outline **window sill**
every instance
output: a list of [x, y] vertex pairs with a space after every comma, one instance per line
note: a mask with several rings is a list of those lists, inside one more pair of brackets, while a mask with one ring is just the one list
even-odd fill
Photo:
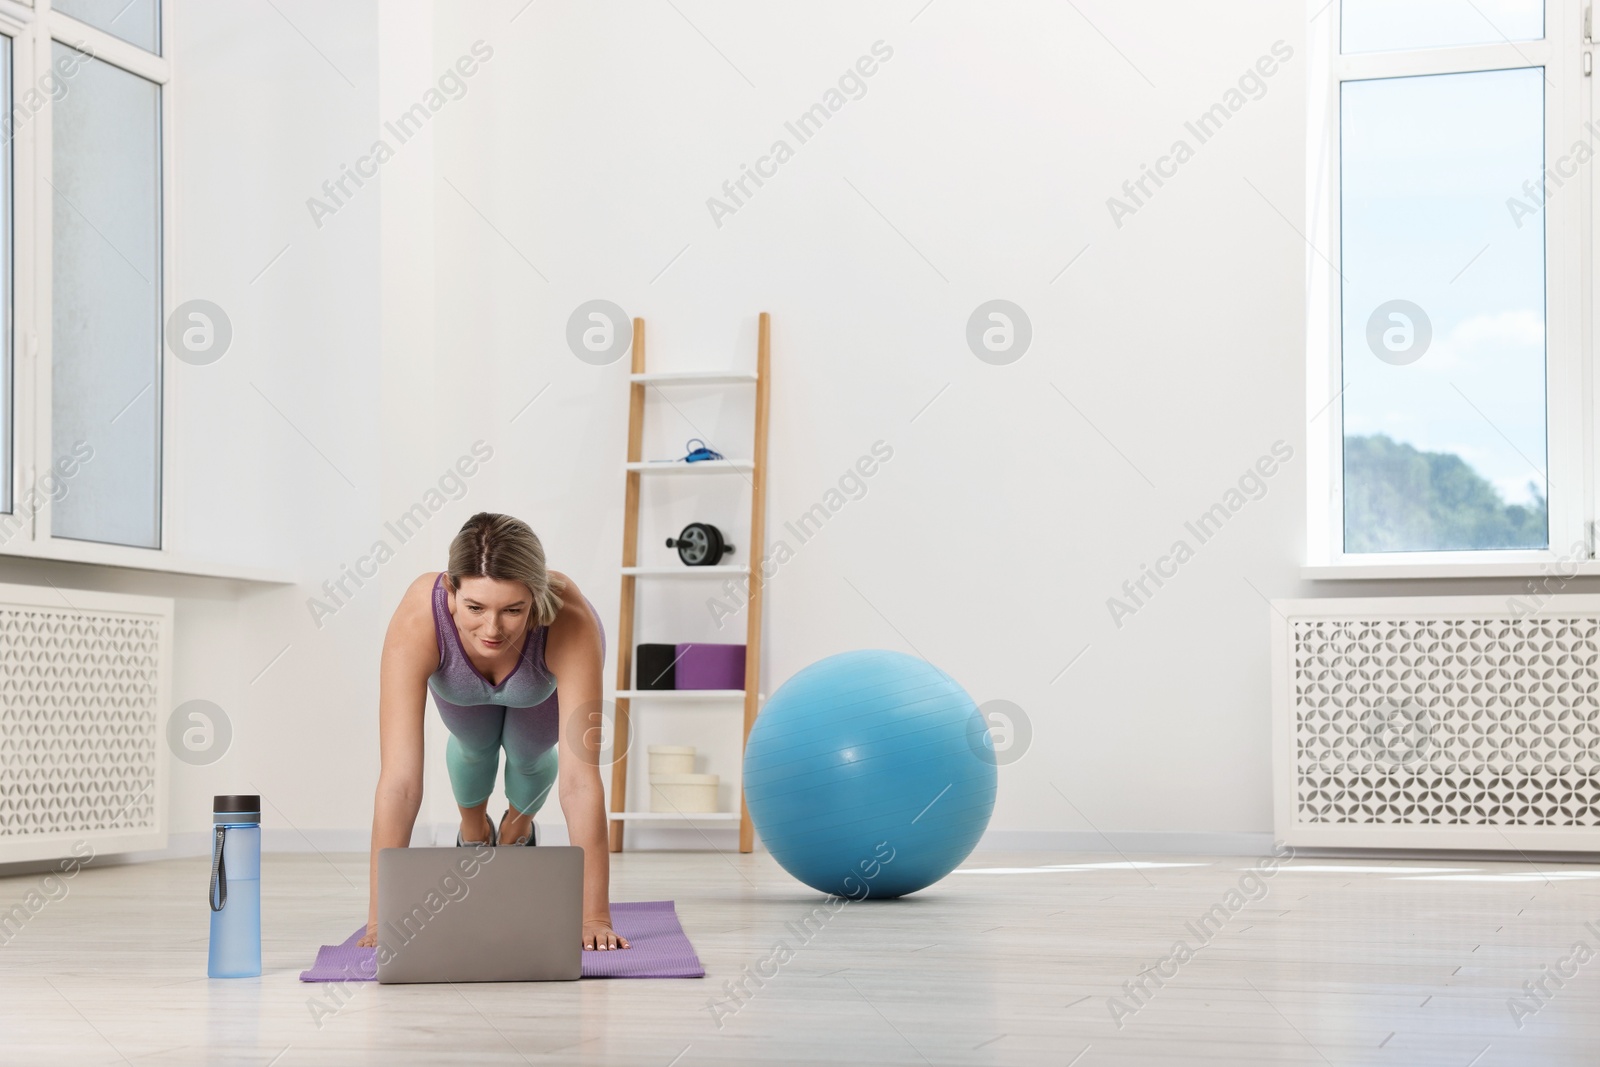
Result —
[[285, 573], [269, 569], [194, 559], [159, 551], [63, 540], [0, 547], [0, 559], [80, 563], [108, 568], [211, 578], [268, 585], [293, 585], [296, 580]]
[[1310, 581], [1356, 581], [1546, 577], [1550, 576], [1571, 577], [1600, 576], [1600, 561], [1547, 560], [1543, 561], [1496, 561], [1449, 563], [1354, 563], [1319, 565], [1303, 565], [1300, 569], [1300, 578]]

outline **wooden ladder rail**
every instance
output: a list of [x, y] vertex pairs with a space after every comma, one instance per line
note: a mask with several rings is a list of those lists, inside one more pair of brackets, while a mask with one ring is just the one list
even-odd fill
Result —
[[744, 793], [742, 762], [744, 750], [759, 710], [763, 585], [762, 566], [764, 560], [767, 439], [770, 395], [770, 315], [766, 311], [759, 314], [752, 490], [752, 509], [747, 560], [749, 565], [749, 595], [747, 601], [747, 635], [744, 680], [745, 692], [741, 749], [739, 842], [741, 853], [751, 853], [754, 846], [754, 831]]
[[[638, 528], [641, 476], [639, 470], [626, 470], [621, 587], [621, 597], [617, 652], [617, 690], [619, 694], [630, 690], [633, 664], [635, 601], [637, 576], [626, 571], [638, 564]], [[630, 699], [619, 695], [615, 704], [613, 731], [613, 752], [617, 754], [612, 766], [611, 813], [626, 812], [628, 759], [630, 731]], [[630, 402], [627, 463], [641, 462], [646, 383], [635, 381], [630, 383]], [[634, 318], [632, 340], [632, 374], [642, 374], [645, 370], [645, 326], [643, 318]], [[612, 819], [608, 828], [610, 852], [621, 852], [623, 845], [626, 820]]]

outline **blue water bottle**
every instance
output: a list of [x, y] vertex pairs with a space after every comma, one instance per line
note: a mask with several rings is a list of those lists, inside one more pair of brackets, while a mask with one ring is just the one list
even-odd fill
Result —
[[209, 897], [211, 911], [208, 974], [213, 979], [261, 976], [260, 895], [260, 795], [221, 795], [214, 797], [212, 870]]

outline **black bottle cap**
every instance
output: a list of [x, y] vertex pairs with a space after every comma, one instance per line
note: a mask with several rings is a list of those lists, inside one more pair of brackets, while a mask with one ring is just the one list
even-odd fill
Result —
[[260, 795], [215, 795], [213, 809], [214, 813], [260, 813]]

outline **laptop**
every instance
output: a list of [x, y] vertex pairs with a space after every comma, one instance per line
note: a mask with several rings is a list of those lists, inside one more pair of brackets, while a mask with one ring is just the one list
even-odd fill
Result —
[[575, 846], [501, 847], [484, 846], [383, 848], [378, 857], [377, 982], [385, 983], [496, 982], [574, 980], [581, 978], [583, 849]]

